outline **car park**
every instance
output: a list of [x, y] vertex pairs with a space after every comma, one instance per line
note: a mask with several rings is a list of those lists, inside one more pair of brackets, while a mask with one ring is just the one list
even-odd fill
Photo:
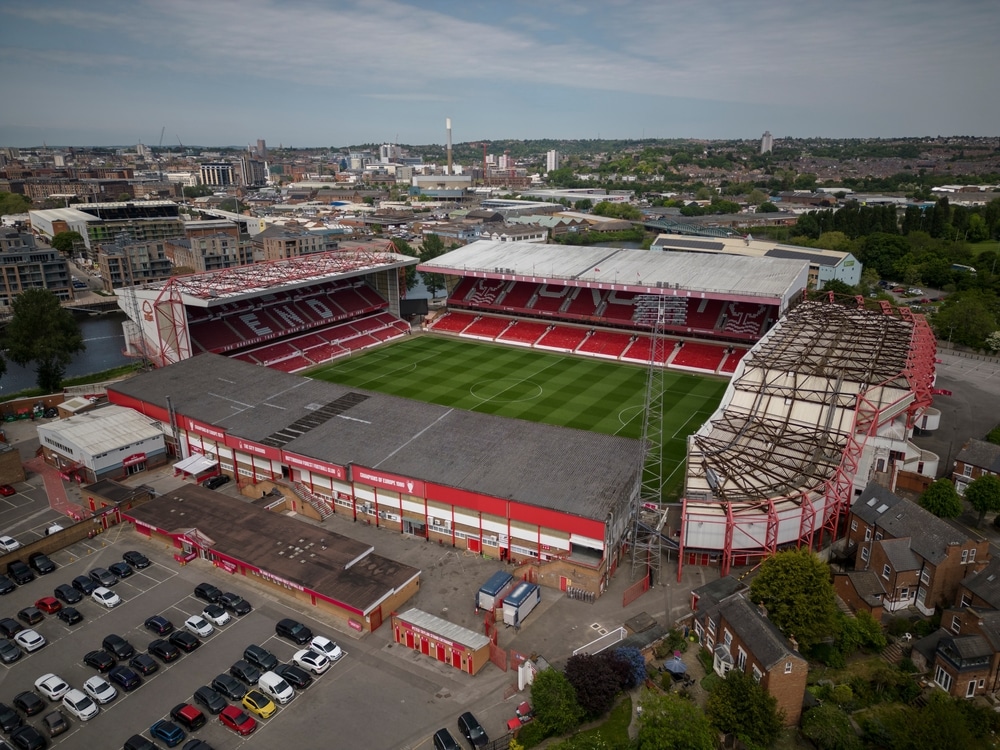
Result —
[[72, 587], [85, 596], [89, 596], [95, 591], [98, 586], [98, 584], [86, 576], [76, 576], [71, 582]]
[[21, 631], [15, 635], [14, 639], [17, 644], [28, 653], [36, 651], [45, 646], [48, 641], [36, 631], [32, 629], [27, 629]]
[[12, 618], [2, 618], [0, 621], [0, 635], [6, 638], [13, 638], [18, 633], [24, 629], [22, 625]]
[[446, 728], [443, 728], [434, 733], [433, 742], [435, 750], [462, 750], [457, 742]]
[[135, 734], [128, 738], [123, 745], [123, 750], [158, 750], [157, 746], [144, 736], [139, 734]]
[[223, 605], [228, 611], [239, 616], [247, 615], [252, 609], [251, 605], [244, 599], [240, 596], [230, 592], [226, 592], [220, 598], [218, 603]]
[[223, 695], [211, 687], [207, 686], [202, 686], [197, 689], [193, 695], [195, 702], [204, 707], [210, 713], [214, 715], [218, 714], [228, 705]]
[[229, 673], [233, 676], [247, 685], [256, 685], [260, 677], [261, 673], [259, 669], [243, 659], [239, 659], [230, 668]]
[[214, 630], [213, 626], [203, 617], [195, 615], [190, 617], [185, 620], [184, 626], [187, 631], [192, 634], [202, 638], [209, 636]]
[[330, 663], [328, 659], [321, 654], [310, 649], [304, 649], [295, 653], [293, 657], [294, 663], [306, 670], [318, 675], [322, 674], [329, 669]]
[[82, 593], [68, 584], [61, 584], [54, 589], [54, 597], [65, 604], [74, 604], [80, 602], [83, 597]]
[[150, 655], [154, 656], [165, 663], [169, 663], [179, 658], [181, 654], [179, 649], [167, 640], [163, 639], [156, 639], [149, 644], [147, 651]]
[[44, 615], [37, 607], [31, 606], [21, 609], [17, 614], [17, 618], [28, 625], [33, 626], [43, 621], [44, 619]]
[[107, 672], [116, 665], [116, 660], [112, 654], [104, 650], [94, 650], [86, 653], [83, 660], [86, 665], [95, 669], [102, 674]]
[[195, 597], [212, 604], [218, 602], [224, 592], [212, 584], [203, 582], [197, 585], [194, 590]]
[[9, 733], [23, 724], [23, 718], [13, 708], [0, 702], [0, 730], [6, 733]]
[[15, 560], [8, 563], [7, 570], [7, 575], [18, 585], [24, 585], [31, 582], [35, 579], [35, 574], [23, 561]]
[[269, 718], [273, 715], [277, 708], [275, 703], [263, 692], [252, 688], [244, 697], [242, 704], [247, 710], [260, 718], [265, 719]]
[[159, 720], [150, 727], [150, 734], [154, 739], [158, 739], [170, 748], [174, 747], [185, 739], [185, 734], [183, 730], [173, 722], [168, 720]]
[[83, 617], [79, 611], [74, 607], [69, 606], [67, 607], [63, 607], [56, 615], [56, 617], [66, 624], [71, 625], [76, 624], [82, 621]]
[[279, 664], [273, 670], [276, 674], [285, 679], [294, 689], [299, 690], [308, 688], [312, 682], [312, 677], [306, 671], [294, 664]]
[[22, 545], [15, 539], [8, 535], [2, 535], [0, 538], [0, 550], [4, 553], [8, 553], [18, 550]]
[[108, 570], [120, 580], [129, 577], [133, 574], [133, 569], [126, 562], [116, 562], [109, 566]]
[[120, 596], [110, 589], [102, 586], [100, 586], [92, 592], [91, 597], [94, 601], [101, 605], [110, 609], [121, 604], [121, 600]]
[[173, 721], [181, 725], [188, 731], [196, 731], [205, 725], [207, 720], [203, 713], [194, 706], [188, 703], [182, 703], [175, 706], [170, 712], [170, 716]]
[[117, 697], [117, 690], [104, 678], [100, 676], [94, 676], [85, 681], [83, 687], [85, 693], [98, 703], [103, 705], [109, 703]]
[[258, 681], [258, 688], [277, 703], [283, 705], [288, 703], [294, 696], [294, 690], [288, 682], [274, 671], [266, 671], [260, 677]]
[[315, 636], [310, 643], [310, 649], [323, 655], [331, 662], [339, 660], [343, 654], [343, 652], [339, 645], [333, 641], [323, 636]]
[[277, 635], [290, 640], [299, 645], [303, 645], [307, 643], [312, 639], [313, 635], [312, 631], [305, 625], [289, 618], [285, 618], [276, 623], [275, 630]]
[[461, 714], [458, 719], [458, 725], [459, 731], [465, 738], [473, 749], [489, 746], [489, 738], [487, 734], [480, 723], [472, 713], [467, 711]]
[[60, 601], [54, 597], [43, 597], [35, 602], [35, 607], [42, 612], [49, 614], [55, 614], [63, 607]]
[[144, 628], [161, 636], [171, 633], [175, 629], [171, 621], [160, 615], [155, 615], [146, 619], [144, 623]]
[[56, 567], [55, 563], [46, 555], [40, 552], [36, 552], [29, 557], [29, 566], [40, 575], [46, 575], [55, 571]]
[[142, 679], [132, 668], [122, 665], [117, 665], [108, 672], [109, 681], [116, 685], [126, 692], [130, 692], [142, 684]]
[[271, 670], [278, 664], [278, 660], [272, 653], [260, 646], [255, 644], [248, 645], [243, 653], [243, 658], [264, 672]]
[[118, 582], [118, 578], [106, 568], [102, 567], [96, 567], [89, 572], [89, 578], [99, 586], [108, 587], [114, 586]]
[[122, 555], [123, 561], [127, 563], [134, 568], [138, 570], [144, 569], [150, 566], [150, 560], [143, 554], [134, 550], [129, 550]]
[[10, 740], [18, 750], [44, 750], [47, 746], [47, 742], [44, 737], [36, 728], [31, 725], [25, 725], [12, 732], [10, 736]]
[[96, 716], [99, 712], [99, 708], [96, 702], [82, 691], [77, 689], [70, 689], [63, 698], [63, 707], [73, 716], [82, 721], [87, 721]]
[[70, 687], [64, 680], [54, 673], [47, 673], [36, 679], [34, 686], [38, 692], [53, 701], [58, 701], [69, 691]]
[[219, 627], [228, 623], [231, 621], [231, 615], [221, 605], [213, 603], [206, 607], [202, 612], [202, 616], [214, 626]]
[[32, 716], [42, 712], [46, 706], [44, 700], [35, 692], [29, 690], [23, 691], [15, 696], [13, 700], [13, 706], [27, 716]]
[[136, 671], [144, 677], [151, 675], [159, 669], [158, 663], [147, 653], [138, 653], [129, 660], [129, 667]]
[[21, 657], [22, 653], [11, 640], [4, 638], [0, 640], [0, 662], [7, 664], [13, 663]]
[[246, 689], [242, 683], [230, 674], [220, 674], [211, 682], [211, 687], [216, 691], [228, 699], [240, 702], [246, 693]]
[[129, 641], [122, 637], [116, 634], [110, 634], [102, 640], [102, 648], [111, 653], [117, 660], [124, 660], [132, 657], [135, 653], [135, 649]]
[[70, 725], [64, 714], [58, 709], [57, 709], [43, 716], [42, 724], [51, 738], [62, 734], [69, 730]]
[[255, 719], [247, 714], [242, 708], [231, 705], [225, 708], [219, 715], [220, 720], [223, 725], [240, 735], [245, 736], [251, 734], [256, 728], [257, 724]]
[[13, 580], [7, 576], [0, 574], [0, 595], [5, 595], [11, 593], [16, 590], [17, 587]]
[[184, 652], [189, 653], [200, 647], [201, 643], [199, 639], [187, 631], [176, 631], [171, 633], [168, 639], [169, 643]]

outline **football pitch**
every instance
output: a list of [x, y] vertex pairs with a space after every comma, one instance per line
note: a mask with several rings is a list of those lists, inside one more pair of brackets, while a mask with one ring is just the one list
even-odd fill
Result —
[[[417, 336], [309, 371], [309, 377], [449, 407], [633, 438], [641, 438], [647, 373], [646, 367], [431, 336]], [[727, 381], [667, 370], [664, 374], [665, 408], [663, 419], [665, 496], [676, 496], [681, 492], [687, 436], [699, 427], [718, 405]]]

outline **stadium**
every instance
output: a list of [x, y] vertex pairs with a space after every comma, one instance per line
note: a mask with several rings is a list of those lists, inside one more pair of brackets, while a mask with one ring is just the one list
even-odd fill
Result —
[[[119, 292], [135, 347], [162, 368], [110, 388], [109, 398], [168, 425], [177, 457], [198, 456], [236, 477], [245, 495], [275, 490], [293, 496], [323, 519], [334, 513], [529, 567], [537, 581], [562, 589], [570, 585], [600, 593], [644, 528], [683, 565], [742, 566], [788, 546], [815, 545], [836, 534], [852, 499], [876, 472], [893, 478], [902, 471], [933, 475], [937, 458], [910, 443], [913, 428], [936, 429], [938, 416], [931, 406], [935, 343], [924, 318], [887, 306], [868, 309], [863, 301], [804, 300], [809, 266], [802, 260], [663, 253], [627, 249], [478, 241], [418, 266], [419, 271], [444, 275], [447, 306], [424, 319], [422, 334], [382, 348], [412, 330], [399, 316], [402, 269], [418, 262], [386, 250], [330, 253], [175, 279]], [[678, 409], [671, 438], [682, 443], [679, 500], [643, 497], [642, 478], [652, 436], [627, 429], [649, 413], [651, 374], [672, 372], [690, 380], [671, 394], [666, 409]], [[521, 374], [528, 365], [521, 355], [552, 358], [503, 388], [528, 394], [454, 408], [474, 387], [451, 388], [451, 379], [465, 369], [485, 382]], [[488, 371], [468, 353], [440, 368], [441, 351], [410, 351], [417, 341], [474, 341], [498, 367]], [[538, 405], [588, 390], [590, 406], [554, 409], [570, 418], [539, 425]], [[620, 426], [595, 433], [590, 412], [613, 406]], [[617, 392], [601, 390], [621, 373], [637, 374], [642, 384]], [[720, 402], [706, 389], [697, 408], [690, 404], [700, 381], [724, 391]], [[545, 370], [573, 372], [556, 386], [542, 380]], [[410, 385], [403, 398], [385, 394], [388, 383]], [[291, 375], [309, 368], [330, 383]], [[495, 410], [501, 400], [520, 402], [515, 412]], [[611, 370], [574, 370], [588, 362], [605, 363]]]

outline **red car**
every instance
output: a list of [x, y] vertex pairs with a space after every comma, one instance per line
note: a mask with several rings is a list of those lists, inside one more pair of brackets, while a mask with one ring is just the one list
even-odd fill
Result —
[[16, 494], [16, 490], [10, 485], [5, 484], [0, 486], [0, 496], [11, 496]]
[[219, 719], [224, 725], [243, 736], [249, 735], [256, 729], [257, 723], [255, 719], [251, 717], [241, 708], [235, 705], [229, 705], [220, 712]]
[[35, 602], [35, 607], [48, 614], [54, 614], [62, 609], [62, 605], [60, 601], [53, 597], [44, 597]]

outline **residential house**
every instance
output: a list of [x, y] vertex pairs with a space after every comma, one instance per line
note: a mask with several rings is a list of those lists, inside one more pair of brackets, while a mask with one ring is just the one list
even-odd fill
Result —
[[980, 476], [987, 474], [1000, 475], [1000, 446], [983, 440], [969, 439], [958, 454], [956, 458], [952, 479], [959, 494], [963, 496], [967, 485]]
[[916, 642], [913, 646], [910, 657], [918, 671], [928, 672], [933, 683], [953, 696], [960, 698], [972, 698], [995, 691], [997, 653], [996, 648], [982, 635], [976, 633], [956, 635], [943, 627], [934, 633]]

